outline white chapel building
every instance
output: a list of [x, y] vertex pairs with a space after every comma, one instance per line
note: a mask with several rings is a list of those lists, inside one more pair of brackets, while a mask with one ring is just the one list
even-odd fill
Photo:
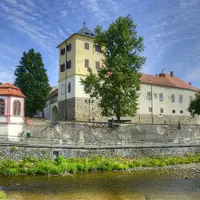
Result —
[[22, 93], [20, 89], [9, 83], [5, 83], [7, 84], [1, 84], [0, 87], [0, 137], [6, 138], [7, 137], [12, 139], [16, 139], [19, 135], [21, 133], [22, 133], [24, 121], [24, 107], [25, 97]]

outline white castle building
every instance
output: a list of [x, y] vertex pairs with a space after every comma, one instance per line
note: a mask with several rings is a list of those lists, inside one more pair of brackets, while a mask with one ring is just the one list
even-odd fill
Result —
[[[81, 78], [87, 77], [88, 67], [91, 67], [95, 71], [101, 66], [103, 57], [101, 50], [98, 46], [94, 45], [94, 33], [84, 26], [79, 32], [72, 35], [64, 41], [58, 46], [59, 52], [59, 72], [58, 89], [56, 94], [57, 102], [53, 101], [54, 105], [50, 107], [50, 112], [53, 114], [47, 114], [51, 120], [55, 120], [57, 115], [57, 120], [88, 121], [97, 121], [105, 119], [105, 117], [101, 116], [101, 110], [98, 105], [98, 101], [95, 99], [90, 99], [89, 95], [84, 92], [84, 87], [80, 82]], [[190, 84], [192, 83], [187, 83], [175, 76], [173, 72], [168, 73], [161, 73], [155, 76], [143, 74], [141, 78], [141, 87], [139, 99], [139, 108], [137, 112], [138, 116], [150, 116], [154, 115], [161, 116], [190, 116], [190, 114], [187, 110], [191, 101], [195, 96], [197, 89]]]

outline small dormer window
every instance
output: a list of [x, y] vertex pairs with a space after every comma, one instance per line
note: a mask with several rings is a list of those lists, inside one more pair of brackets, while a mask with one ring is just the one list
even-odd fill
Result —
[[89, 35], [94, 36], [94, 34], [91, 34]]
[[84, 33], [87, 35], [89, 35], [89, 33], [87, 32]]

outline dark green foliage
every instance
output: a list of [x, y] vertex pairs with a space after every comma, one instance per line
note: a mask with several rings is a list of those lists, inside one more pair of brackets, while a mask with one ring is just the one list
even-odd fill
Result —
[[190, 155], [192, 154], [184, 156], [176, 157], [162, 157], [140, 158], [134, 159], [118, 158], [114, 158], [96, 157], [98, 156], [87, 158], [75, 158], [67, 159], [63, 157], [59, 157], [55, 160], [37, 160], [36, 158], [28, 157], [21, 161], [15, 161], [7, 159], [0, 161], [0, 175], [5, 175], [7, 176], [24, 174], [29, 175], [56, 175], [68, 173], [76, 173], [104, 171], [125, 170], [134, 168], [139, 167], [162, 167], [172, 165], [183, 164], [196, 163], [200, 162], [200, 154]]
[[189, 106], [188, 110], [193, 116], [195, 114], [200, 115], [200, 92], [199, 92], [195, 94], [196, 98], [190, 102], [190, 106]]
[[[108, 30], [104, 30], [99, 26], [96, 27], [95, 32], [96, 35], [95, 40], [95, 44], [101, 47], [101, 52], [104, 56], [103, 65], [97, 71], [95, 75], [91, 69], [89, 69], [89, 74], [86, 78], [81, 80], [81, 82], [85, 87], [86, 93], [89, 93], [93, 97], [100, 99], [100, 106], [102, 109], [102, 114], [108, 116], [115, 115], [119, 120], [121, 116], [135, 116], [137, 109], [137, 104], [138, 92], [140, 89], [140, 75], [139, 71], [145, 62], [145, 57], [140, 55], [143, 51], [144, 47], [143, 42], [143, 38], [137, 35], [136, 26], [129, 15], [125, 17], [120, 17], [113, 23], [109, 26]], [[112, 73], [109, 75], [107, 74]]]
[[38, 111], [42, 111], [44, 108], [49, 95], [50, 89], [48, 77], [46, 73], [42, 59], [42, 57], [40, 53], [34, 51], [34, 49], [30, 49], [28, 52], [24, 52], [19, 64], [16, 68], [15, 73], [16, 79], [14, 84], [21, 89], [23, 93], [26, 97], [25, 106], [25, 115], [28, 117], [32, 117]]

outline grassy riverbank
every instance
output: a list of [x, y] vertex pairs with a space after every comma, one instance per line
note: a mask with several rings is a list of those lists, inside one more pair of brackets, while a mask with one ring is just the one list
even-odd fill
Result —
[[62, 157], [59, 157], [55, 160], [36, 160], [38, 159], [28, 157], [23, 160], [19, 161], [15, 161], [7, 159], [0, 160], [0, 175], [4, 175], [8, 176], [25, 174], [26, 175], [55, 175], [69, 173], [93, 172], [98, 171], [126, 170], [131, 169], [138, 167], [163, 167], [171, 165], [185, 164], [194, 163], [200, 163], [200, 154], [196, 154], [194, 155], [190, 155], [178, 157], [163, 157], [141, 158], [132, 159], [122, 158], [108, 158], [102, 157], [80, 158], [76, 158], [66, 159]]
[[0, 191], [0, 200], [6, 200], [6, 198], [7, 200], [6, 195], [4, 191]]

